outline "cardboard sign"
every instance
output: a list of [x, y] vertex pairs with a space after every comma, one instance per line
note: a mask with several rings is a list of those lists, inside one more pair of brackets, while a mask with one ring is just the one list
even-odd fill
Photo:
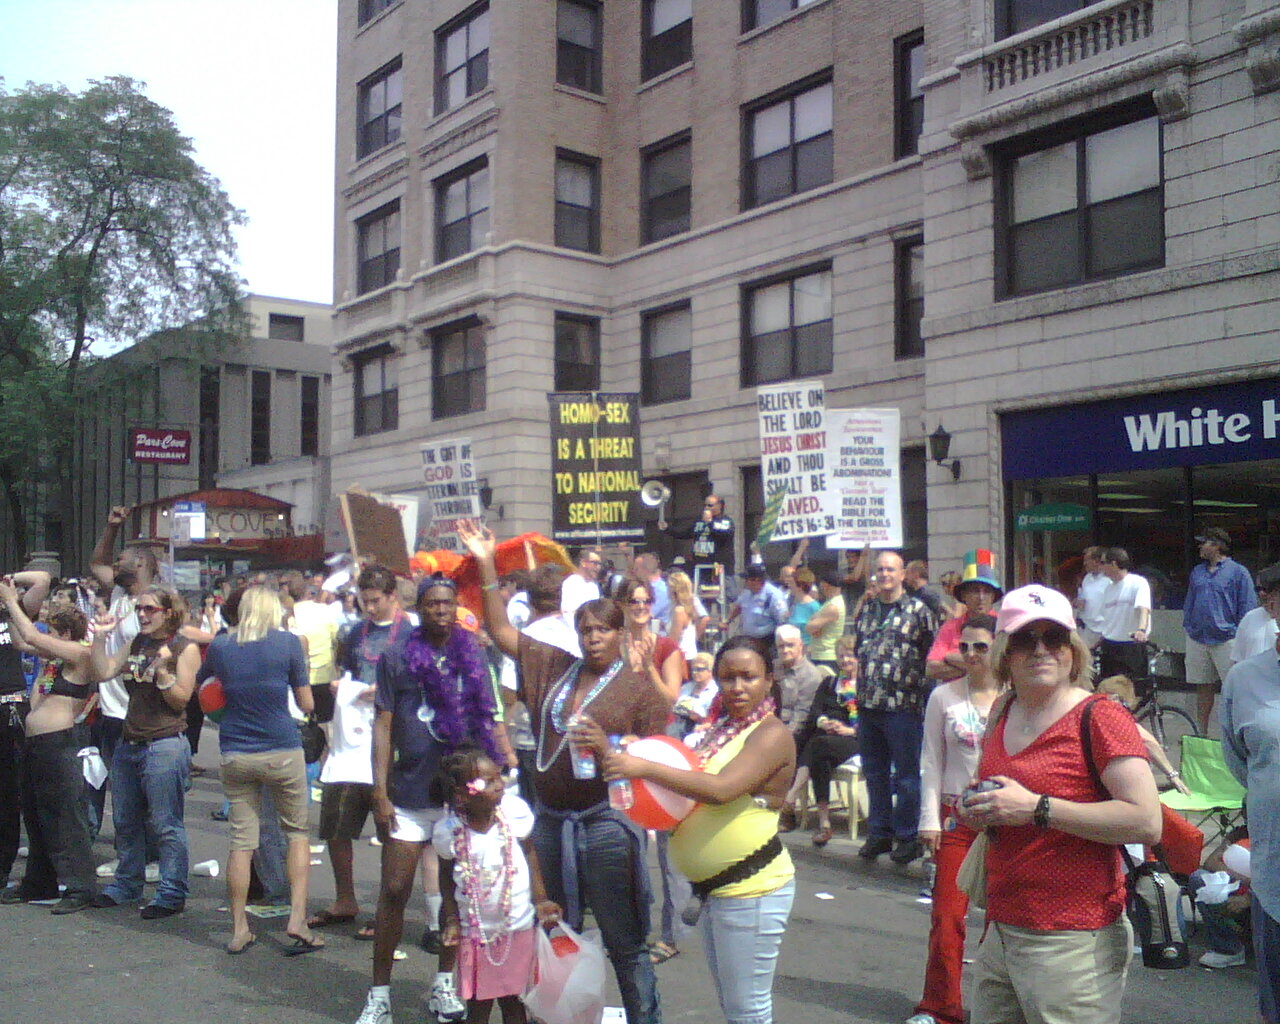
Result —
[[340, 496], [343, 520], [347, 530], [351, 554], [358, 560], [363, 558], [386, 567], [399, 574], [408, 576], [410, 572], [409, 554], [400, 513], [396, 508], [381, 503], [373, 495], [352, 488]]
[[821, 380], [792, 382], [757, 389], [762, 477], [766, 507], [777, 511], [770, 539], [774, 541], [786, 541], [829, 534], [836, 530], [835, 507], [828, 470], [827, 433], [824, 387]]
[[900, 476], [900, 415], [897, 409], [839, 409], [826, 412], [832, 484], [838, 503], [837, 532], [827, 538], [827, 548], [899, 548], [903, 542]]
[[552, 448], [553, 498], [553, 536], [556, 541], [579, 544], [643, 540], [644, 532], [639, 492], [642, 482], [637, 393], [578, 392], [549, 394]]
[[133, 462], [189, 464], [191, 453], [191, 432], [187, 430], [174, 430], [159, 428], [133, 428], [130, 433], [129, 448]]
[[430, 537], [434, 548], [463, 552], [465, 548], [455, 530], [459, 519], [479, 519], [483, 513], [479, 492], [479, 482], [469, 437], [423, 443], [420, 447], [426, 494], [431, 515]]

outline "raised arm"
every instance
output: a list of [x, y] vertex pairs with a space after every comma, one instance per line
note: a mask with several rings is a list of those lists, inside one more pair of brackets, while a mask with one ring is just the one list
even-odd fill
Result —
[[512, 626], [507, 615], [505, 602], [498, 590], [498, 581], [495, 561], [496, 539], [488, 527], [471, 520], [460, 520], [457, 524], [457, 533], [477, 562], [481, 580], [487, 629], [494, 642], [501, 651], [511, 657], [518, 658], [519, 632]]
[[77, 667], [86, 663], [90, 655], [90, 648], [76, 641], [63, 640], [40, 631], [28, 616], [14, 584], [15, 577], [5, 577], [0, 583], [0, 597], [8, 611], [11, 622], [22, 642], [43, 658], [57, 658]]
[[49, 592], [51, 581], [50, 573], [40, 570], [28, 570], [14, 574], [10, 577], [15, 586], [26, 589], [22, 597], [22, 606], [27, 615], [33, 617], [38, 616], [42, 605]]
[[109, 587], [114, 583], [113, 555], [116, 538], [120, 527], [127, 518], [131, 510], [126, 506], [114, 506], [111, 510], [96, 546], [90, 557], [90, 571], [101, 585]]
[[129, 653], [129, 648], [127, 644], [113, 656], [108, 654], [105, 646], [108, 638], [115, 629], [119, 620], [110, 614], [103, 614], [94, 619], [94, 640], [90, 649], [89, 673], [94, 682], [101, 682], [118, 676], [124, 669]]

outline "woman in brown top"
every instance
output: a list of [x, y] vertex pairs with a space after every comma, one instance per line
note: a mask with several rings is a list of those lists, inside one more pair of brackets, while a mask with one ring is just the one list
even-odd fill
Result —
[[[93, 646], [92, 669], [98, 681], [120, 675], [130, 697], [121, 740], [109, 769], [118, 860], [115, 880], [96, 897], [93, 905], [102, 908], [119, 906], [142, 897], [145, 866], [145, 838], [148, 827], [156, 837], [161, 878], [154, 901], [141, 908], [142, 919], [164, 918], [183, 911], [188, 891], [188, 847], [184, 819], [185, 795], [188, 784], [191, 754], [185, 735], [187, 703], [193, 691], [200, 658], [197, 644], [178, 634], [186, 616], [185, 601], [166, 587], [150, 586], [137, 595], [134, 606], [141, 628], [129, 648], [109, 657], [100, 645]], [[100, 632], [114, 629], [117, 621], [110, 615], [98, 617], [95, 625]]]
[[[496, 584], [495, 539], [488, 528], [462, 521], [457, 531], [477, 560], [484, 590], [487, 627], [498, 648], [518, 661], [522, 682], [518, 696], [529, 709], [536, 743], [537, 803], [533, 840], [544, 871], [548, 897], [565, 909], [565, 918], [575, 929], [581, 926], [584, 903], [591, 906], [612, 963], [629, 1024], [661, 1024], [654, 968], [647, 948], [649, 889], [644, 853], [645, 833], [619, 812], [609, 809], [606, 784], [598, 765], [608, 751], [602, 735], [651, 735], [663, 732], [672, 704], [649, 679], [647, 669], [637, 674], [622, 657], [621, 640], [625, 624], [622, 609], [610, 599], [589, 601], [577, 609], [575, 623], [583, 655], [581, 659], [522, 634], [511, 625]], [[574, 777], [574, 746], [593, 747], [583, 757], [596, 769], [592, 778]]]

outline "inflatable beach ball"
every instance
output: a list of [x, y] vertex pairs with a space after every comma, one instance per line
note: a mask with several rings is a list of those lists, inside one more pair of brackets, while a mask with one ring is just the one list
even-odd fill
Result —
[[[688, 816], [696, 805], [695, 801], [647, 780], [633, 779], [634, 804], [626, 813], [631, 819], [644, 828], [659, 831], [670, 831]], [[680, 740], [662, 734], [635, 741], [627, 746], [626, 753], [670, 767], [686, 770], [701, 770], [700, 758]]]
[[202, 711], [208, 718], [216, 724], [220, 722], [224, 714], [227, 701], [223, 684], [221, 680], [215, 677], [207, 680], [200, 686], [198, 694], [199, 703]]

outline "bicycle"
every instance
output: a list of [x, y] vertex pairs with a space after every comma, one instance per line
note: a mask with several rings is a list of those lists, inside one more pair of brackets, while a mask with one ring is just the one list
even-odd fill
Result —
[[1159, 684], [1161, 677], [1155, 670], [1157, 660], [1163, 652], [1153, 644], [1147, 643], [1148, 675], [1133, 680], [1139, 700], [1133, 711], [1135, 720], [1146, 727], [1157, 740], [1174, 766], [1179, 767], [1182, 737], [1188, 735], [1200, 737], [1202, 733], [1197, 722], [1192, 715], [1180, 707], [1159, 702], [1160, 691]]

